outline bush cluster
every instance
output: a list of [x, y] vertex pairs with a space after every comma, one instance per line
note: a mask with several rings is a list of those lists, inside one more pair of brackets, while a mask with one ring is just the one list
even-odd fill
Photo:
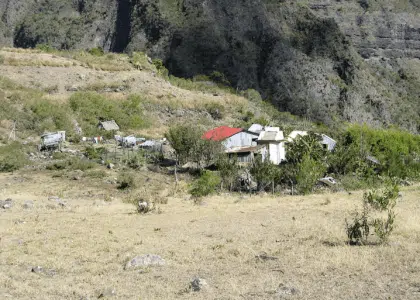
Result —
[[114, 101], [96, 93], [89, 92], [87, 93], [76, 93], [71, 96], [70, 101], [70, 107], [74, 113], [78, 115], [80, 123], [85, 134], [93, 136], [100, 133], [97, 127], [99, 120], [115, 120], [122, 130], [144, 128], [148, 126], [148, 120], [143, 112], [142, 99], [139, 95], [131, 95], [126, 100], [120, 101]]
[[190, 190], [191, 195], [196, 198], [207, 196], [214, 193], [216, 190], [216, 188], [220, 186], [221, 180], [220, 176], [216, 173], [211, 171], [203, 171], [201, 175], [198, 179], [194, 181]]
[[364, 245], [370, 242], [371, 233], [374, 232], [380, 243], [384, 243], [387, 242], [394, 228], [395, 219], [396, 215], [394, 209], [399, 193], [398, 185], [390, 184], [382, 190], [374, 190], [363, 193], [363, 206], [362, 211], [355, 211], [353, 214], [353, 219], [350, 221], [346, 220], [346, 230], [350, 245]]
[[22, 145], [17, 142], [8, 145], [0, 146], [0, 172], [12, 172], [17, 170], [28, 164], [28, 160], [26, 154]]

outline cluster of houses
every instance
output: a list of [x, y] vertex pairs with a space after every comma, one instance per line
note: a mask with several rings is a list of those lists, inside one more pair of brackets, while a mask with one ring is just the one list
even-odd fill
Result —
[[[209, 140], [221, 142], [225, 149], [225, 153], [232, 157], [236, 157], [239, 162], [243, 164], [250, 163], [259, 156], [263, 160], [269, 159], [272, 163], [277, 165], [286, 160], [286, 144], [292, 142], [299, 136], [304, 136], [309, 134], [305, 131], [293, 131], [286, 137], [279, 127], [263, 126], [259, 124], [253, 124], [249, 129], [233, 128], [226, 126], [217, 127], [204, 133], [203, 138]], [[327, 150], [332, 151], [336, 145], [336, 141], [326, 135], [321, 134], [322, 139], [320, 142]]]
[[[132, 135], [126, 136], [115, 135], [114, 138], [118, 145], [124, 148], [131, 148], [136, 147], [142, 149], [153, 151], [162, 151], [162, 145], [165, 143], [166, 139], [158, 140], [147, 140], [144, 138], [139, 138]], [[39, 150], [51, 150], [60, 149], [63, 143], [66, 139], [66, 131], [59, 131], [57, 132], [47, 132], [41, 135], [41, 143], [39, 146]], [[109, 121], [103, 121], [99, 122], [98, 129], [105, 131], [112, 132], [118, 132], [120, 128], [114, 119]], [[101, 136], [96, 136], [94, 137], [82, 137], [81, 140], [83, 142], [91, 142], [97, 144], [105, 142], [104, 138]], [[75, 131], [81, 134], [81, 128]]]
[[[277, 165], [286, 160], [286, 144], [294, 141], [297, 137], [308, 135], [307, 131], [292, 131], [287, 137], [279, 127], [263, 126], [259, 124], [253, 124], [249, 129], [235, 128], [224, 126], [218, 127], [208, 131], [203, 134], [202, 138], [209, 140], [220, 142], [224, 147], [226, 154], [233, 158], [234, 157], [242, 164], [249, 164], [259, 157], [263, 160], [268, 160]], [[127, 148], [131, 148], [136, 147], [148, 150], [158, 151], [162, 151], [162, 145], [165, 144], [165, 139], [161, 140], [149, 140], [132, 136], [125, 136], [115, 135], [115, 139], [118, 145]], [[41, 143], [40, 147], [43, 151], [45, 149], [58, 148], [65, 140], [65, 131], [58, 131], [60, 132], [47, 133], [41, 136]], [[107, 131], [119, 131], [119, 125], [113, 120], [100, 122], [97, 128]], [[324, 134], [321, 135], [320, 143], [328, 150], [333, 151], [336, 145], [336, 141]], [[103, 141], [103, 137], [99, 136], [90, 139], [84, 138], [81, 140], [86, 141], [90, 140], [94, 143], [99, 143]]]

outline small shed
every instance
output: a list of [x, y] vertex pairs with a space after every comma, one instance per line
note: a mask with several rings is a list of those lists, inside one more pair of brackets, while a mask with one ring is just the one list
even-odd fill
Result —
[[256, 146], [257, 144], [258, 134], [253, 132], [248, 131], [240, 128], [233, 128], [226, 126], [222, 126], [208, 131], [203, 134], [202, 138], [204, 139], [222, 142], [225, 148], [228, 149], [235, 147]]
[[324, 134], [321, 134], [322, 139], [321, 143], [328, 151], [332, 151], [334, 150], [337, 143], [335, 140], [328, 136]]
[[114, 121], [116, 120], [112, 120], [108, 121], [103, 121], [98, 124], [98, 128], [107, 131], [118, 131], [120, 128], [116, 122]]
[[286, 159], [285, 148], [285, 144], [283, 131], [280, 131], [279, 127], [265, 127], [265, 130], [260, 133], [258, 140], [259, 145], [268, 145], [268, 157], [270, 161], [274, 164], [278, 165], [279, 164]]

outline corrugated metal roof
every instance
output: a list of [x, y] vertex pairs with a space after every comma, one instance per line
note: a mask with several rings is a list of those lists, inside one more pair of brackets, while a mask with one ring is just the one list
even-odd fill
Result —
[[264, 127], [262, 125], [258, 124], [253, 124], [248, 130], [248, 131], [256, 133], [261, 133], [259, 132], [263, 131]]
[[263, 132], [260, 136], [259, 140], [264, 141], [272, 141], [276, 140], [277, 134], [277, 132]]
[[109, 120], [111, 121], [104, 121], [99, 123], [99, 124], [104, 130], [109, 131], [114, 130], [118, 130], [120, 129], [118, 125], [114, 120]]
[[201, 137], [204, 139], [216, 141], [222, 141], [244, 130], [240, 128], [233, 128], [226, 126], [221, 126], [203, 133], [205, 134]]

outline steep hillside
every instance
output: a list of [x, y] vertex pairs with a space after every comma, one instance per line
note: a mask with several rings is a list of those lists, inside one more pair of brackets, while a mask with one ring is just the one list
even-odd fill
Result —
[[83, 134], [89, 136], [96, 134], [96, 124], [101, 119], [116, 119], [125, 135], [134, 133], [152, 137], [161, 138], [170, 125], [177, 123], [199, 124], [205, 128], [221, 125], [246, 126], [255, 121], [264, 123], [281, 124], [284, 129], [301, 128], [310, 129], [314, 124], [285, 113], [280, 113], [270, 105], [264, 102], [256, 91], [246, 91], [240, 93], [211, 81], [207, 78], [188, 80], [162, 74], [145, 54], [138, 53], [130, 57], [124, 54], [111, 54], [96, 56], [83, 51], [47, 53], [35, 50], [4, 48], [0, 53], [3, 62], [0, 66], [0, 130], [0, 139], [7, 139], [12, 121], [16, 120], [18, 128], [17, 136], [22, 139], [37, 136], [45, 130], [67, 130], [70, 137], [74, 134], [76, 122], [82, 127]]
[[106, 51], [119, 52], [141, 50], [152, 56], [161, 58], [171, 73], [178, 76], [187, 77], [219, 71], [226, 75], [233, 87], [243, 90], [254, 87], [281, 110], [286, 111], [328, 124], [343, 120], [354, 122], [365, 122], [379, 126], [395, 124], [414, 132], [420, 132], [420, 88], [418, 83], [420, 78], [420, 33], [419, 4], [412, 0], [386, 2], [371, 0], [347, 1], [279, 1], [265, 0], [251, 1], [145, 0], [119, 1], [115, 0], [77, 1], [64, 0], [56, 1], [4, 1], [0, 3], [2, 19], [3, 36], [0, 40], [5, 46], [34, 47], [38, 44], [46, 44], [62, 49], [103, 47]]

